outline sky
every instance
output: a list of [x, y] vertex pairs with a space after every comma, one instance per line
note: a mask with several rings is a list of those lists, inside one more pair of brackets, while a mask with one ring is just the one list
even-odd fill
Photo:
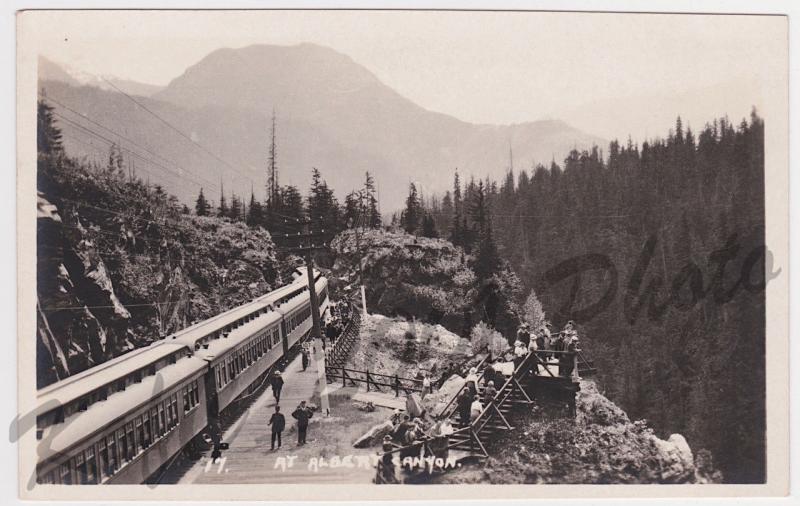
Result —
[[760, 105], [763, 93], [786, 74], [786, 17], [766, 16], [622, 14], [524, 12], [338, 11], [97, 12], [65, 11], [41, 14], [36, 29], [41, 53], [53, 60], [96, 75], [109, 75], [163, 86], [216, 48], [264, 44], [292, 45], [306, 41], [328, 46], [349, 56], [375, 74], [381, 81], [423, 107], [474, 123], [507, 124], [550, 118], [564, 120], [595, 135], [624, 138], [629, 134], [639, 137], [661, 134], [679, 113], [687, 124], [699, 127], [717, 115], [729, 114], [735, 121]]

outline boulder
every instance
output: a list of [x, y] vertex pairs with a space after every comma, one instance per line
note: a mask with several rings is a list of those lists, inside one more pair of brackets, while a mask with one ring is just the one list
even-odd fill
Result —
[[665, 441], [653, 436], [651, 440], [657, 452], [657, 456], [660, 466], [660, 481], [664, 483], [684, 483], [690, 480], [694, 474], [694, 459], [690, 448], [684, 437], [679, 434], [673, 434]]
[[435, 417], [441, 412], [450, 401], [465, 384], [465, 379], [457, 375], [453, 375], [445, 381], [441, 388], [426, 396], [423, 400], [423, 406], [429, 414]]
[[353, 446], [357, 448], [366, 448], [380, 444], [386, 435], [390, 434], [393, 428], [393, 424], [388, 420], [370, 428], [368, 431], [354, 442]]
[[576, 398], [577, 419], [580, 424], [585, 425], [596, 425], [605, 426], [622, 425], [631, 423], [626, 413], [598, 391], [594, 381], [583, 381], [580, 386], [580, 390]]
[[420, 416], [423, 410], [423, 406], [422, 401], [418, 393], [413, 393], [408, 395], [406, 399], [406, 412], [413, 418]]

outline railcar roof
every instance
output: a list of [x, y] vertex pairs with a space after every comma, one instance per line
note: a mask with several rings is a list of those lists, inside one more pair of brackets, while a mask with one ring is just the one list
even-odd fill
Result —
[[155, 342], [148, 346], [137, 349], [57, 382], [42, 389], [37, 392], [37, 399], [40, 406], [55, 401], [62, 405], [70, 402], [96, 389], [113, 382], [153, 363], [185, 347], [185, 344], [161, 340]]
[[[306, 271], [300, 267], [298, 276], [289, 284], [261, 296], [252, 301], [208, 319], [194, 324], [148, 346], [133, 350], [110, 360], [43, 388], [37, 392], [37, 400], [41, 410], [45, 406], [67, 404], [103, 386], [108, 385], [138, 370], [148, 366], [184, 347], [189, 351], [194, 351], [194, 342], [228, 325], [258, 309], [263, 309], [276, 300], [304, 285]], [[260, 316], [255, 320], [234, 331], [235, 335], [241, 335], [242, 328], [257, 329], [258, 325], [265, 326], [271, 323], [270, 318], [279, 318], [279, 314], [270, 312]], [[222, 341], [227, 344], [214, 346], [220, 353], [235, 345], [231, 335]], [[299, 294], [286, 302], [293, 308], [299, 300]], [[319, 276], [320, 272], [315, 270], [315, 275]]]
[[196, 356], [200, 357], [211, 358], [223, 355], [263, 329], [280, 321], [281, 315], [276, 312], [269, 312], [261, 315], [249, 322], [231, 331], [227, 338], [222, 338], [210, 341], [208, 349], [201, 349], [196, 352]]
[[131, 385], [124, 391], [112, 394], [105, 400], [93, 404], [85, 411], [80, 411], [69, 417], [62, 423], [48, 427], [42, 439], [38, 444], [39, 461], [43, 462], [52, 457], [66, 451], [77, 442], [82, 441], [92, 435], [96, 430], [105, 427], [126, 414], [136, 409], [158, 395], [171, 389], [194, 374], [202, 371], [207, 365], [205, 361], [198, 357], [187, 357], [163, 368], [154, 375], [144, 378], [142, 382]]

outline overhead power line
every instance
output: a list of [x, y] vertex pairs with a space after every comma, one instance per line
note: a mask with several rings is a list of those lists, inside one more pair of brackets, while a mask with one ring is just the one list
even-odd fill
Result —
[[157, 119], [169, 128], [213, 158], [231, 169], [248, 182], [252, 183], [252, 178], [247, 177], [240, 173], [237, 167], [223, 159], [207, 148], [194, 140], [188, 135], [158, 114], [127, 93], [105, 78], [101, 76], [99, 77], [107, 83], [117, 91], [122, 94], [135, 104]]

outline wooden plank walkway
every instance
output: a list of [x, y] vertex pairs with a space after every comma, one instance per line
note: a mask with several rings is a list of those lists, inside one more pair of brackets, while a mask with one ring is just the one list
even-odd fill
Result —
[[393, 393], [391, 394], [376, 392], [367, 392], [361, 390], [353, 396], [353, 400], [366, 403], [367, 402], [371, 402], [376, 406], [380, 406], [395, 409], [406, 410], [406, 396], [404, 395], [397, 398]]
[[[210, 450], [187, 469], [168, 470], [162, 482], [183, 484], [192, 483], [208, 484], [233, 483], [251, 484], [270, 483], [370, 483], [374, 476], [376, 453], [374, 449], [351, 451], [353, 467], [331, 467], [330, 455], [319, 455], [322, 442], [315, 439], [315, 428], [324, 423], [336, 423], [336, 416], [326, 418], [321, 412], [315, 412], [308, 429], [307, 444], [301, 447], [297, 445], [296, 421], [290, 416], [301, 400], [310, 401], [318, 392], [317, 363], [313, 356], [307, 371], [303, 371], [299, 355], [282, 373], [285, 381], [280, 402], [282, 412], [286, 418], [286, 429], [283, 433], [282, 448], [270, 451], [271, 432], [268, 423], [276, 404], [271, 388], [267, 388], [246, 412], [225, 431], [222, 440], [230, 446], [215, 463], [210, 460]], [[290, 456], [295, 456], [291, 468], [283, 468], [282, 463], [288, 464]], [[180, 472], [180, 476], [169, 475]]]

